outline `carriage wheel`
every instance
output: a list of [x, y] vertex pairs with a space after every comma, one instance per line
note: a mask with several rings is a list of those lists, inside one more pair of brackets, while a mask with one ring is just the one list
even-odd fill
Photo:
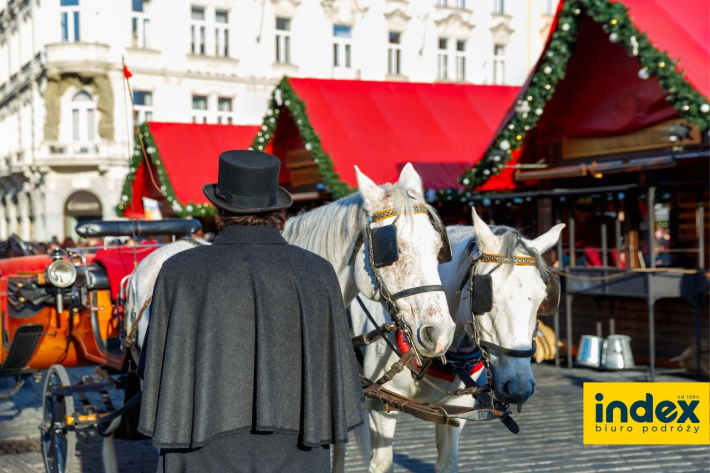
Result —
[[74, 400], [72, 395], [62, 396], [52, 394], [52, 387], [71, 385], [66, 369], [60, 365], [53, 365], [47, 372], [44, 388], [43, 411], [43, 422], [41, 428], [42, 455], [47, 473], [63, 473], [72, 471], [75, 459], [76, 439], [76, 433], [67, 429], [66, 416], [74, 414]]

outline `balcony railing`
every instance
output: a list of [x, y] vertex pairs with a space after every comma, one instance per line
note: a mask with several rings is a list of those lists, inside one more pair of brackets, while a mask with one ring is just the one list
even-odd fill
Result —
[[88, 43], [77, 42], [73, 43], [60, 43], [48, 44], [46, 47], [46, 60], [48, 69], [73, 70], [80, 68], [85, 71], [87, 68], [100, 69], [104, 69], [108, 66], [109, 45], [97, 43]]
[[44, 161], [50, 162], [54, 165], [73, 165], [77, 164], [96, 165], [107, 164], [126, 161], [126, 147], [124, 143], [99, 141], [93, 142], [57, 142], [44, 142], [40, 148], [36, 156], [36, 160], [38, 164]]

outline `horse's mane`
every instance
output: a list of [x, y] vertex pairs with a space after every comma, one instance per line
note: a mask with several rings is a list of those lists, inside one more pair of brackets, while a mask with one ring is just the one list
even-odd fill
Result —
[[[304, 212], [287, 220], [283, 234], [284, 238], [290, 243], [315, 252], [332, 262], [349, 255], [350, 249], [358, 232], [367, 229], [369, 217], [364, 207], [364, 202], [362, 194], [358, 192], [313, 210]], [[404, 187], [398, 184], [386, 184], [379, 187], [390, 193], [393, 201], [393, 207], [400, 211], [399, 223], [403, 220], [408, 227], [413, 228], [413, 205], [420, 205], [425, 206], [437, 225], [441, 224], [439, 218], [433, 208], [423, 201], [412, 198]]]
[[[467, 244], [463, 252], [459, 261], [459, 270], [463, 278], [463, 273], [469, 269], [477, 245], [477, 241], [474, 227], [447, 227], [452, 242], [467, 240]], [[489, 225], [489, 227], [496, 236], [502, 237], [502, 244], [501, 253], [509, 259], [513, 258], [516, 250], [519, 247], [518, 242], [518, 236], [525, 237], [519, 230], [505, 225]], [[548, 280], [550, 273], [549, 267], [542, 256], [534, 248], [527, 246], [525, 252], [531, 252], [530, 256], [535, 256], [536, 267], [544, 281]], [[513, 265], [504, 264], [505, 271], [512, 271]]]

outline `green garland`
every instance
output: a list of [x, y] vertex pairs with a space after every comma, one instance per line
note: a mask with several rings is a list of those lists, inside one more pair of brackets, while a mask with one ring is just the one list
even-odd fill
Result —
[[[473, 189], [482, 185], [491, 177], [500, 173], [512, 157], [512, 151], [519, 149], [528, 131], [534, 127], [544, 111], [545, 106], [554, 94], [556, 86], [565, 76], [567, 65], [577, 40], [578, 32], [584, 13], [602, 25], [611, 42], [624, 45], [631, 57], [637, 57], [640, 65], [639, 78], [646, 79], [652, 76], [658, 77], [663, 90], [668, 93], [667, 98], [679, 112], [682, 117], [703, 131], [710, 128], [709, 100], [689, 84], [668, 54], [655, 48], [644, 32], [640, 33], [629, 17], [628, 8], [621, 3], [607, 0], [567, 0], [559, 13], [557, 26], [527, 89], [523, 98], [517, 102], [516, 112], [500, 132], [484, 156], [473, 168], [466, 171], [460, 178], [460, 182], [467, 189]], [[456, 189], [442, 189], [437, 194], [438, 201], [466, 200], [466, 193]]]
[[[158, 183], [160, 184], [160, 191], [170, 205], [176, 216], [181, 218], [190, 217], [210, 217], [215, 215], [215, 208], [209, 204], [205, 203], [196, 204], [192, 202], [186, 204], [180, 202], [175, 193], [163, 163], [163, 160], [152, 136], [148, 122], [143, 124], [138, 128], [148, 155], [157, 172]], [[145, 165], [141, 148], [139, 137], [136, 135], [136, 142], [129, 172], [124, 183], [121, 199], [116, 208], [117, 216], [123, 216], [131, 205], [133, 183], [136, 178], [136, 173], [141, 165]]]
[[274, 91], [261, 128], [252, 144], [251, 149], [263, 151], [273, 138], [281, 111], [284, 108], [289, 112], [297, 127], [306, 149], [310, 151], [317, 166], [323, 181], [324, 189], [332, 194], [335, 200], [356, 191], [344, 182], [335, 171], [331, 158], [323, 149], [320, 138], [311, 124], [306, 109], [306, 105], [295, 92], [288, 77], [284, 77]]

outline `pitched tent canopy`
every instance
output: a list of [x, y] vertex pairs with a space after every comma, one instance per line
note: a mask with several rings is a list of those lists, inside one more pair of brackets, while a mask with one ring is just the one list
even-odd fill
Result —
[[[517, 91], [518, 87], [468, 85], [443, 83], [433, 84], [284, 78], [276, 89], [262, 129], [253, 143], [254, 148], [272, 152], [287, 162], [282, 168], [281, 184], [291, 184], [296, 173], [303, 177], [303, 168], [287, 159], [287, 155], [306, 149], [323, 184], [338, 198], [356, 187], [355, 165], [377, 182], [395, 182], [401, 168], [410, 161], [422, 176], [425, 187], [435, 189], [457, 185], [458, 176], [480, 158]], [[493, 183], [501, 189], [509, 188], [513, 184], [511, 175], [503, 175]]]
[[218, 158], [220, 153], [227, 150], [248, 149], [259, 127], [254, 125], [228, 125], [150, 122], [142, 124], [139, 131], [142, 136], [151, 165], [147, 167], [137, 139], [130, 171], [125, 182], [122, 196], [116, 210], [119, 216], [138, 218], [144, 218], [142, 198], [165, 199], [176, 215], [181, 217], [192, 216], [202, 217], [213, 215], [214, 209], [203, 195], [202, 184], [216, 182], [218, 171]]
[[564, 137], [577, 138], [593, 138], [626, 134], [678, 117], [683, 118], [701, 130], [709, 129], [710, 63], [710, 4], [705, 0], [688, 0], [681, 2], [667, 2], [663, 0], [562, 0], [560, 4], [545, 48], [539, 61], [507, 113], [483, 158], [476, 165], [461, 176], [461, 182], [470, 188], [485, 190], [491, 177], [501, 170], [506, 160], [516, 160], [542, 136], [547, 140]]

